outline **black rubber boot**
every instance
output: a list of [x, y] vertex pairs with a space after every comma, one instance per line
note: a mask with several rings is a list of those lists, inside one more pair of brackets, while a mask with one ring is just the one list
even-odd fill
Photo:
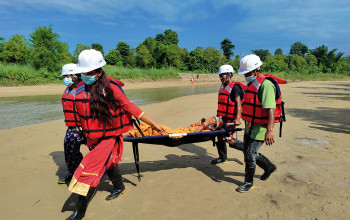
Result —
[[254, 168], [250, 168], [246, 166], [245, 182], [235, 190], [242, 193], [244, 192], [248, 192], [251, 189], [253, 188], [253, 179], [255, 172], [255, 166]]
[[72, 215], [67, 218], [67, 220], [81, 220], [85, 215], [87, 208], [88, 204], [91, 200], [95, 194], [97, 189], [96, 187], [91, 187], [88, 192], [87, 196], [82, 196], [80, 195], [78, 200], [77, 209]]
[[218, 154], [219, 154], [219, 158], [212, 160], [211, 163], [214, 164], [223, 163], [227, 163], [227, 150], [226, 143], [223, 141], [219, 141], [216, 143]]
[[212, 162], [210, 163], [215, 164], [223, 163], [226, 164], [227, 162], [227, 160], [224, 160], [220, 158], [218, 158], [210, 161]]
[[72, 179], [73, 175], [74, 174], [69, 173], [65, 176], [60, 178], [59, 177], [58, 184], [64, 184], [68, 182]]
[[120, 173], [117, 165], [113, 170], [107, 170], [107, 175], [111, 181], [114, 187], [114, 188], [111, 194], [106, 197], [107, 202], [108, 201], [114, 199], [118, 197], [124, 192], [125, 188], [124, 183], [123, 185], [122, 177]]
[[256, 164], [264, 170], [264, 172], [260, 179], [263, 180], [267, 180], [273, 172], [277, 170], [277, 169], [276, 165], [270, 162], [269, 159], [264, 156], [265, 155], [260, 154], [260, 156], [257, 161], [256, 159]]

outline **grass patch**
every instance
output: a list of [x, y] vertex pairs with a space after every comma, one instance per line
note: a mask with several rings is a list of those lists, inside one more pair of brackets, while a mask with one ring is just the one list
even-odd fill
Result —
[[[51, 72], [44, 68], [37, 70], [30, 65], [1, 63], [0, 61], [0, 86], [11, 86], [32, 85], [62, 83], [62, 80], [60, 76], [60, 72], [55, 73]], [[119, 67], [107, 65], [103, 67], [109, 77], [111, 77], [123, 80], [124, 79], [140, 81], [165, 80], [170, 79], [179, 79], [178, 73], [196, 74], [199, 73], [203, 74], [203, 72], [197, 72], [193, 71], [189, 72], [184, 72], [174, 68], [164, 69], [153, 69], [131, 68]], [[273, 74], [289, 81], [298, 81], [335, 80], [350, 79], [350, 73], [346, 74], [328, 73], [311, 73], [289, 72], [278, 72]], [[206, 73], [209, 74], [218, 74], [216, 73]]]
[[170, 68], [171, 69], [153, 69], [131, 68], [117, 67], [113, 66], [107, 65], [103, 67], [103, 68], [109, 77], [120, 79], [141, 80], [152, 80], [173, 79], [179, 79], [179, 78], [178, 74], [179, 70]]
[[46, 68], [43, 68], [38, 70], [34, 69], [31, 65], [25, 64], [27, 65], [15, 64], [6, 64], [0, 63], [0, 85], [4, 86], [8, 86], [31, 85], [45, 84], [54, 83], [58, 83], [62, 81], [59, 77], [59, 73], [53, 73], [49, 72]]
[[274, 73], [270, 73], [272, 74], [282, 78], [288, 81], [330, 81], [346, 79], [350, 79], [350, 74], [329, 73], [310, 73], [304, 74], [306, 73], [292, 72], [278, 72]]

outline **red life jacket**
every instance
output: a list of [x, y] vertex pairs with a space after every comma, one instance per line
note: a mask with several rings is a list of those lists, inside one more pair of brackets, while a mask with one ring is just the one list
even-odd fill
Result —
[[[230, 99], [231, 92], [236, 84], [240, 87], [242, 95], [244, 94], [244, 90], [246, 89], [246, 85], [240, 82], [230, 82], [224, 88], [223, 84], [220, 88], [218, 96], [218, 105], [217, 116], [220, 116], [233, 119], [236, 119], [237, 115], [236, 108], [237, 107], [235, 102]], [[241, 97], [241, 105], [242, 103], [243, 97]]]
[[[82, 82], [78, 84], [76, 95], [76, 105], [77, 111], [80, 117], [83, 130], [84, 133], [87, 138], [99, 138], [113, 136], [117, 136], [133, 128], [132, 123], [132, 115], [128, 112], [125, 111], [120, 107], [114, 110], [110, 109], [110, 111], [113, 117], [113, 122], [109, 124], [110, 123], [103, 123], [98, 119], [93, 119], [91, 114], [90, 101], [90, 92], [85, 90], [85, 83]], [[111, 89], [114, 91], [119, 90], [123, 91], [121, 87], [125, 84], [117, 80], [107, 77], [109, 81]]]
[[267, 79], [271, 81], [275, 85], [276, 89], [276, 96], [275, 98], [276, 102], [275, 119], [275, 123], [281, 122], [281, 121], [284, 116], [282, 113], [283, 107], [282, 96], [280, 88], [278, 82], [282, 84], [288, 83], [282, 79], [269, 74], [265, 74], [256, 78], [256, 80], [248, 84], [245, 93], [243, 101], [242, 112], [242, 119], [251, 122], [261, 124], [268, 124], [268, 110], [262, 108], [262, 104], [258, 97], [259, 89], [264, 80]]
[[75, 102], [76, 88], [75, 88], [71, 90], [67, 87], [62, 96], [62, 104], [65, 120], [66, 126], [70, 127], [71, 126], [76, 126], [80, 127], [81, 126], [80, 119], [78, 115], [75, 110]]

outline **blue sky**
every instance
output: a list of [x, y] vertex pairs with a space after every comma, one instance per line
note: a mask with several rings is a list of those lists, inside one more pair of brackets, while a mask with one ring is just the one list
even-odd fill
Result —
[[105, 53], [115, 48], [118, 42], [125, 42], [135, 49], [146, 37], [153, 37], [167, 29], [171, 29], [179, 34], [179, 46], [191, 51], [198, 46], [205, 47], [212, 46], [220, 50], [220, 42], [225, 38], [229, 38], [236, 47], [233, 53], [242, 55], [250, 54], [253, 49], [268, 49], [272, 55], [277, 48], [282, 48], [284, 54], [288, 54], [291, 45], [298, 41], [313, 49], [324, 44], [330, 49], [336, 48], [346, 55], [350, 55], [350, 0], [247, 0], [243, 1], [233, 0], [104, 0], [0, 0], [0, 36], [7, 40], [15, 34], [23, 35], [28, 39], [37, 27], [53, 25], [53, 31], [60, 35], [60, 41], [68, 43], [72, 53], [78, 43], [91, 46], [92, 43], [99, 43], [104, 47]]

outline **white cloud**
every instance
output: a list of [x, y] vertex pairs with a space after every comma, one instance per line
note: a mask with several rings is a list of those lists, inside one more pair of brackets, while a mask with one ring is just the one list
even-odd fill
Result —
[[247, 16], [241, 23], [236, 26], [239, 29], [244, 29], [250, 32], [270, 32], [283, 31], [289, 34], [292, 33], [301, 36], [310, 36], [328, 38], [335, 34], [340, 34], [349, 33], [350, 22], [349, 21], [350, 2], [346, 1], [328, 1], [296, 0], [292, 2], [288, 1], [249, 1], [249, 3], [239, 5], [246, 11]]
[[321, 28], [330, 23], [334, 25], [338, 22], [347, 22], [348, 26], [350, 22], [344, 20], [349, 18], [350, 4], [348, 0], [296, 0], [292, 1], [286, 0], [249, 0], [245, 1], [233, 0], [188, 0], [184, 1], [174, 0], [130, 0], [126, 1], [122, 0], [102, 0], [100, 1], [92, 0], [12, 0], [0, 0], [0, 5], [16, 8], [18, 10], [29, 10], [35, 8], [40, 10], [53, 9], [66, 13], [85, 15], [113, 16], [116, 17], [122, 16], [131, 18], [144, 16], [148, 19], [157, 19], [163, 22], [188, 21], [196, 19], [198, 20], [210, 17], [210, 13], [214, 10], [219, 13], [229, 13], [233, 7], [240, 10], [246, 18], [242, 18], [245, 25], [253, 26], [257, 22], [264, 28], [270, 26], [276, 28], [285, 29], [294, 28], [297, 26], [305, 26], [312, 30]]
[[43, 0], [14, 0], [8, 1], [0, 0], [0, 5], [5, 5], [3, 6], [14, 8], [20, 11], [29, 11], [32, 9], [42, 10], [51, 9], [55, 9], [67, 14], [94, 15], [113, 17], [124, 16], [136, 17], [143, 16], [139, 13], [144, 13], [144, 16], [157, 18], [167, 22], [172, 22], [184, 19], [195, 18], [199, 16], [192, 16], [197, 14], [196, 6], [200, 5], [201, 0], [189, 0], [182, 2], [175, 0], [170, 0], [166, 1], [160, 0], [130, 0], [126, 1], [120, 0], [106, 0], [102, 1], [90, 0], [49, 0], [51, 1]]
[[350, 0], [248, 0], [244, 1], [238, 0], [138, 0], [57, 0], [0, 0], [0, 21], [6, 22], [0, 25], [6, 27], [6, 23], [10, 24], [17, 18], [11, 16], [11, 9], [18, 11], [28, 12], [28, 14], [39, 13], [45, 14], [46, 11], [55, 10], [68, 15], [77, 15], [81, 18], [95, 17], [95, 21], [101, 24], [108, 24], [109, 26], [120, 25], [122, 21], [124, 26], [133, 27], [139, 24], [144, 24], [152, 28], [164, 30], [169, 28], [176, 31], [183, 30], [182, 26], [189, 26], [193, 23], [198, 22], [207, 22], [208, 20], [220, 22], [219, 18], [220, 14], [232, 15], [229, 22], [232, 26], [231, 31], [232, 36], [239, 33], [241, 37], [262, 33], [266, 35], [273, 34], [291, 39], [291, 35], [294, 39], [307, 39], [311, 42], [318, 38], [318, 42], [332, 41], [342, 39], [342, 45], [346, 45], [347, 38], [350, 38], [350, 24], [349, 20]]

